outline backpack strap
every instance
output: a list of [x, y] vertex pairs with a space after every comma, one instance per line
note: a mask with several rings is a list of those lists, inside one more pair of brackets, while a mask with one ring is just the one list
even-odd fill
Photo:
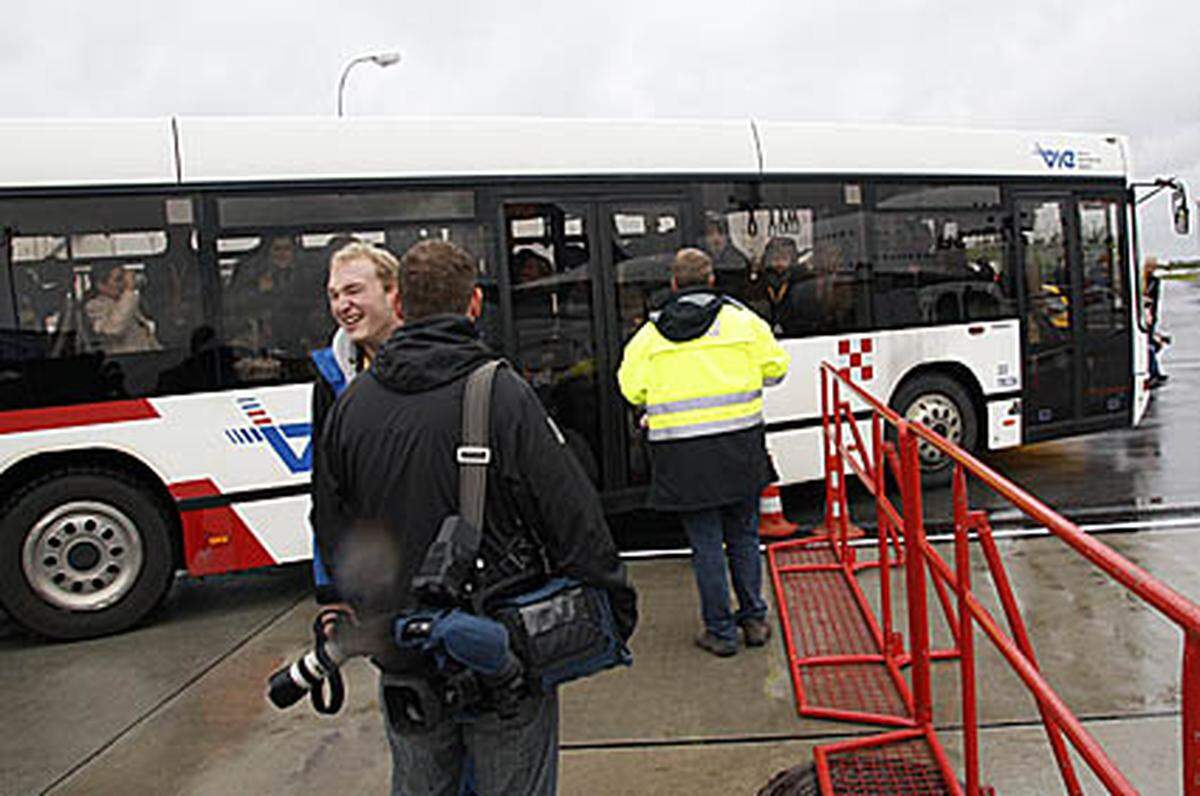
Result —
[[483, 520], [486, 492], [487, 470], [494, 454], [489, 446], [490, 426], [490, 407], [495, 374], [504, 364], [504, 360], [496, 359], [476, 368], [467, 378], [462, 407], [462, 441], [456, 452], [456, 457], [459, 467], [459, 514], [478, 530], [483, 532]]

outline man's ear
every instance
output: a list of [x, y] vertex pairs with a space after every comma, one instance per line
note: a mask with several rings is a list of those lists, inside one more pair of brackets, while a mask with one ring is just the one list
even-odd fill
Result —
[[707, 286], [711, 288], [715, 286], [715, 276], [713, 273], [709, 273], [707, 280]]
[[472, 320], [476, 320], [482, 315], [483, 303], [483, 290], [477, 286], [474, 289], [468, 306], [466, 315]]
[[674, 275], [672, 275], [670, 281], [670, 288], [672, 292], [678, 292], [679, 289], [677, 281]]
[[392, 293], [390, 304], [397, 319], [403, 322], [404, 317], [401, 294], [399, 290], [395, 289]]

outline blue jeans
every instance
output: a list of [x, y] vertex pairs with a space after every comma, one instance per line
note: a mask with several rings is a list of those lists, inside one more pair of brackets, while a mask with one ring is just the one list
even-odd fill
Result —
[[556, 693], [529, 695], [522, 700], [516, 717], [501, 719], [494, 711], [470, 720], [446, 719], [426, 733], [415, 734], [397, 733], [388, 721], [385, 708], [384, 719], [393, 761], [392, 796], [554, 796], [557, 787], [558, 737], [558, 706]]
[[[766, 604], [762, 597], [762, 576], [758, 532], [758, 494], [748, 500], [711, 509], [682, 513], [681, 518], [693, 551], [692, 562], [699, 593], [702, 617], [706, 628], [712, 635], [724, 640], [735, 641], [737, 637], [737, 624], [748, 619], [763, 619], [766, 614]], [[730, 611], [727, 563], [738, 605], [736, 616]]]
[[1158, 349], [1152, 340], [1149, 346], [1149, 377], [1156, 380], [1160, 378], [1162, 374], [1158, 358]]

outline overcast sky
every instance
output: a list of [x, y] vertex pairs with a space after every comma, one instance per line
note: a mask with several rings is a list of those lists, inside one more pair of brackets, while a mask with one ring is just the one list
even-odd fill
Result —
[[[732, 2], [609, 0], [603, 3], [370, 0], [334, 3], [207, 0], [192, 2], [5, 0], [0, 37], [0, 116], [135, 117], [181, 115], [332, 115], [340, 69], [354, 54], [398, 49], [404, 62], [388, 69], [356, 67], [345, 90], [346, 111], [352, 115], [520, 115], [699, 118], [727, 117], [783, 120], [877, 122], [1124, 133], [1131, 137], [1136, 178], [1176, 174], [1200, 197], [1200, 1], [1096, 0], [985, 3], [941, 0]], [[1181, 240], [1170, 233], [1166, 197], [1143, 206], [1144, 252], [1177, 257], [1200, 255], [1200, 235]]]

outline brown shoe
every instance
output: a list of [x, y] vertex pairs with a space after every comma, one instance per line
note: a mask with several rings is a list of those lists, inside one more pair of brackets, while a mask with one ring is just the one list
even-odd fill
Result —
[[764, 619], [746, 619], [741, 624], [745, 641], [746, 647], [759, 647], [765, 645], [771, 636], [771, 627]]
[[695, 645], [718, 657], [730, 657], [736, 654], [738, 650], [737, 642], [733, 640], [723, 640], [706, 630], [698, 635], [695, 640]]

